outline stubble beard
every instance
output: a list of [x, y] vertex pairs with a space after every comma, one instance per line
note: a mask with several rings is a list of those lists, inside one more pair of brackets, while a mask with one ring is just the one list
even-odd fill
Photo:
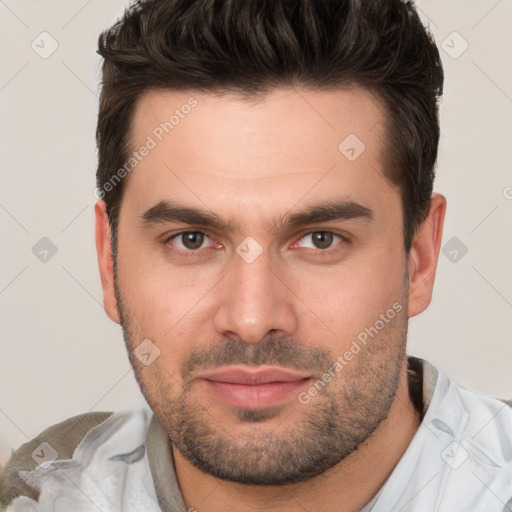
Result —
[[[274, 486], [302, 482], [320, 474], [333, 467], [354, 451], [373, 434], [388, 414], [396, 394], [406, 361], [407, 319], [405, 308], [376, 336], [306, 405], [296, 400], [285, 406], [256, 410], [236, 408], [231, 418], [234, 429], [226, 428], [226, 416], [216, 420], [216, 414], [226, 410], [200, 402], [194, 385], [177, 386], [175, 379], [155, 361], [151, 366], [138, 371], [141, 366], [132, 351], [144, 337], [140, 336], [136, 316], [124, 305], [116, 279], [116, 293], [124, 338], [137, 381], [145, 398], [168, 435], [171, 444], [198, 469], [217, 478], [243, 484]], [[180, 366], [183, 383], [192, 369], [223, 364], [264, 364], [315, 370], [331, 368], [338, 354], [332, 354], [320, 348], [306, 347], [293, 340], [267, 338], [254, 346], [232, 340], [197, 350]], [[244, 425], [244, 433], [251, 424], [250, 435], [239, 435], [236, 431], [236, 423]], [[400, 301], [407, 305], [407, 289]], [[285, 420], [290, 413], [295, 419], [291, 422]]]

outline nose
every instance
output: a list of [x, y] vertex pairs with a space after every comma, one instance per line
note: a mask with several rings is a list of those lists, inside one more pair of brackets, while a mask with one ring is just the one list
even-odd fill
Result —
[[249, 263], [237, 255], [235, 260], [234, 267], [223, 280], [223, 284], [214, 318], [214, 326], [217, 332], [224, 336], [244, 342], [254, 344], [259, 342], [269, 335], [280, 337], [292, 337], [298, 327], [297, 305], [298, 300], [285, 281], [285, 276], [279, 274], [278, 263], [272, 266], [268, 253], [264, 252], [256, 260]]

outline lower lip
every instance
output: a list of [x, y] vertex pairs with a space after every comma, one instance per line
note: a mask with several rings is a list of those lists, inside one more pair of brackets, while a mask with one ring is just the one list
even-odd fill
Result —
[[238, 407], [249, 409], [262, 409], [271, 407], [277, 405], [284, 400], [292, 395], [299, 389], [305, 385], [310, 379], [306, 378], [301, 380], [286, 382], [273, 382], [264, 384], [254, 385], [237, 384], [208, 380], [204, 380], [210, 391], [231, 405]]

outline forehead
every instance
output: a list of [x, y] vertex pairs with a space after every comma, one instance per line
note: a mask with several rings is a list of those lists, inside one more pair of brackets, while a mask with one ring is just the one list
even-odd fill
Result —
[[131, 150], [140, 153], [145, 146], [151, 148], [134, 164], [126, 185], [125, 198], [134, 192], [140, 209], [148, 207], [162, 199], [186, 196], [187, 200], [197, 204], [224, 201], [261, 207], [279, 197], [287, 206], [305, 196], [333, 199], [332, 195], [337, 191], [340, 198], [358, 196], [376, 200], [384, 193], [396, 193], [395, 189], [382, 174], [382, 166], [384, 143], [384, 112], [378, 100], [371, 92], [361, 88], [324, 91], [285, 88], [274, 91], [258, 99], [245, 99], [234, 94], [220, 94], [190, 91], [152, 90], [142, 95], [136, 104], [131, 130]]

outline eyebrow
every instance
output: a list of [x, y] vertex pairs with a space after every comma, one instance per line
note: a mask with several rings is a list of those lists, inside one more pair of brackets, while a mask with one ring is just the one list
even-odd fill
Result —
[[[284, 217], [272, 220], [266, 226], [268, 231], [272, 233], [320, 222], [347, 220], [362, 220], [370, 223], [375, 218], [371, 209], [357, 202], [344, 201], [333, 201], [310, 206], [301, 211], [294, 213], [287, 213]], [[193, 225], [197, 225], [229, 233], [240, 232], [240, 226], [234, 222], [224, 220], [209, 210], [199, 209], [182, 205], [168, 201], [160, 201], [159, 203], [145, 211], [140, 217], [143, 227], [149, 227], [165, 223], [177, 222]]]

